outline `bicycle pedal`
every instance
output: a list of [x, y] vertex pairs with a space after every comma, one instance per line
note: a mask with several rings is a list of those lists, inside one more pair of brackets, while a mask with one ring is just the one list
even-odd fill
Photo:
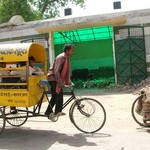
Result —
[[58, 116], [53, 113], [52, 113], [48, 116], [48, 120], [49, 118], [52, 122], [56, 122], [58, 120]]
[[16, 110], [11, 110], [10, 113], [13, 114], [17, 114], [19, 112]]

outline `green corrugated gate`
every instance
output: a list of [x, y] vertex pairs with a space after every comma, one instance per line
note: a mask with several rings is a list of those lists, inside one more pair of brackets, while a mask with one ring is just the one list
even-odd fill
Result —
[[115, 27], [114, 30], [114, 40], [115, 52], [115, 56], [116, 78], [117, 84], [127, 84], [127, 83], [131, 85], [139, 83], [141, 81], [147, 77], [146, 64], [145, 44], [144, 35], [144, 28], [140, 26], [124, 26], [122, 27]]

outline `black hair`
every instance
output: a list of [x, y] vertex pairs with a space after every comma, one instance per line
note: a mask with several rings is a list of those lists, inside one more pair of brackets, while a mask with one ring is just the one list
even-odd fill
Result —
[[31, 60], [35, 62], [35, 58], [32, 56], [29, 57], [29, 62]]
[[68, 50], [69, 50], [73, 47], [74, 49], [74, 45], [70, 44], [65, 44], [63, 50], [65, 53], [67, 49]]

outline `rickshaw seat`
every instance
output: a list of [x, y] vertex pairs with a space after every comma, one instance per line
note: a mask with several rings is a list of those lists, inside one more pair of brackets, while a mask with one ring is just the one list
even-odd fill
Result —
[[39, 85], [44, 88], [46, 88], [47, 86], [49, 92], [50, 90], [51, 92], [51, 88], [49, 83], [48, 80], [42, 79], [39, 81]]

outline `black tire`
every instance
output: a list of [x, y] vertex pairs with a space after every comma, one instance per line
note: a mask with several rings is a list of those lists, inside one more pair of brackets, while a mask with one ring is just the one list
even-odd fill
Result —
[[12, 113], [11, 111], [11, 107], [10, 106], [6, 106], [5, 108], [4, 106], [4, 112], [6, 120], [9, 124], [15, 127], [18, 127], [22, 125], [27, 121], [28, 117], [28, 108], [26, 107], [15, 107], [17, 111], [16, 113]]
[[91, 98], [83, 98], [75, 101], [70, 108], [69, 113], [70, 119], [72, 123], [73, 123], [76, 128], [82, 132], [87, 133], [94, 133], [99, 131], [104, 125], [106, 121], [106, 112], [102, 104], [96, 100]]
[[6, 124], [5, 117], [4, 113], [1, 108], [0, 109], [0, 134], [2, 134], [5, 128], [5, 122]]
[[142, 96], [140, 96], [133, 102], [131, 110], [132, 116], [136, 123], [137, 123], [141, 126], [148, 127], [150, 127], [150, 121], [146, 121], [146, 123], [143, 119], [143, 116], [137, 113], [136, 108], [138, 101], [142, 100]]

